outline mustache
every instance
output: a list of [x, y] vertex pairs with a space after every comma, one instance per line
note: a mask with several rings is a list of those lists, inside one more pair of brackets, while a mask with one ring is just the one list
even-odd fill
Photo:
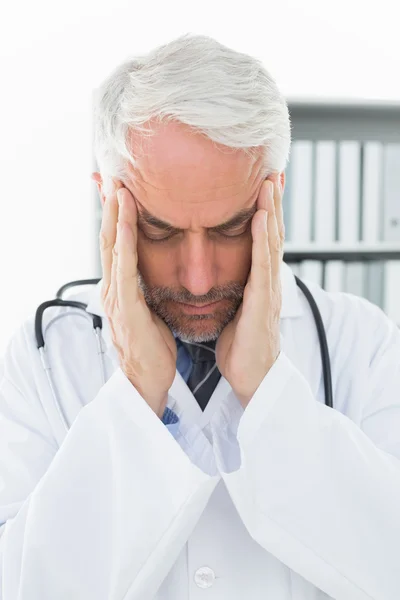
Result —
[[199, 296], [194, 295], [184, 288], [178, 291], [176, 291], [168, 287], [156, 286], [150, 288], [143, 286], [143, 291], [146, 302], [148, 300], [155, 304], [159, 304], [170, 301], [192, 304], [203, 304], [215, 302], [226, 299], [235, 300], [235, 301], [242, 300], [245, 286], [235, 282], [231, 282], [211, 289], [207, 294]]

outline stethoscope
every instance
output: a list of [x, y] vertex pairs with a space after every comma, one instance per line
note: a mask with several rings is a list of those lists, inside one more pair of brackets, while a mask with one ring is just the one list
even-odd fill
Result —
[[[92, 319], [93, 327], [97, 342], [97, 345], [102, 381], [104, 385], [106, 382], [106, 377], [104, 359], [104, 352], [101, 333], [102, 327], [102, 318], [86, 311], [87, 304], [78, 301], [64, 300], [62, 297], [66, 290], [76, 286], [89, 285], [96, 285], [101, 279], [88, 279], [69, 282], [64, 285], [57, 291], [55, 299], [42, 303], [37, 309], [35, 317], [35, 333], [38, 349], [43, 367], [45, 371], [57, 410], [67, 432], [70, 429], [61, 408], [61, 403], [58, 397], [51, 375], [51, 368], [46, 357], [44, 335], [42, 328], [43, 318], [43, 313], [50, 306], [69, 307], [76, 308], [85, 312], [86, 316]], [[303, 281], [295, 276], [296, 283], [305, 296], [311, 308], [317, 329], [319, 341], [323, 373], [325, 402], [326, 406], [333, 407], [333, 398], [331, 369], [329, 352], [326, 335], [321, 315], [317, 305], [310, 291]]]

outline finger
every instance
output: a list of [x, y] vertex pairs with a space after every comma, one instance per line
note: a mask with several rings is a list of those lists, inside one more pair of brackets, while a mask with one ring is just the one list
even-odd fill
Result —
[[[281, 184], [280, 173], [274, 173], [269, 176], [263, 183], [265, 186], [267, 181], [271, 181], [274, 185], [274, 206], [276, 214], [278, 225], [278, 229], [282, 243], [283, 245], [284, 237], [284, 225], [283, 202], [282, 204], [283, 196], [283, 192]], [[265, 208], [266, 210], [270, 210], [269, 199], [268, 192], [262, 193], [260, 192], [259, 200], [258, 204], [258, 208]], [[260, 189], [263, 190], [263, 187]]]
[[119, 191], [121, 201], [120, 210], [120, 218], [118, 224], [118, 242], [117, 246], [118, 258], [116, 272], [117, 293], [120, 310], [126, 313], [131, 312], [137, 305], [139, 298], [138, 273], [137, 268], [138, 261], [137, 248], [137, 211], [136, 204], [127, 188]]
[[283, 254], [283, 249], [285, 238], [284, 214], [283, 211], [283, 191], [281, 183], [280, 174], [277, 177], [277, 183], [275, 191], [275, 209], [277, 221], [282, 254]]
[[[268, 228], [269, 215], [268, 213], [271, 203], [270, 197], [272, 193], [273, 181], [268, 177], [262, 184], [257, 201], [257, 207], [258, 209], [253, 218], [252, 227], [253, 240], [252, 253], [252, 264], [250, 276], [251, 284], [264, 288], [270, 288], [271, 284], [271, 256], [269, 251]], [[264, 223], [266, 218], [267, 224]]]
[[136, 235], [137, 225], [137, 212], [136, 203], [130, 191], [126, 188], [122, 188], [120, 194], [121, 199], [121, 203], [119, 207], [119, 221], [124, 222], [128, 224], [132, 230], [134, 235]]
[[103, 292], [106, 294], [110, 286], [111, 281], [113, 258], [113, 250], [116, 239], [116, 228], [118, 217], [118, 205], [116, 195], [116, 188], [107, 197], [103, 209], [102, 222], [99, 237], [100, 252], [103, 276]]
[[260, 208], [254, 215], [251, 226], [253, 242], [252, 247], [251, 282], [251, 286], [263, 291], [271, 289], [271, 258], [269, 249], [268, 232], [268, 224], [269, 216], [266, 210]]
[[115, 243], [112, 249], [112, 255], [111, 278], [109, 288], [109, 295], [113, 302], [116, 302], [118, 309], [119, 307], [118, 289], [117, 282], [117, 276], [119, 256], [119, 248], [121, 244], [118, 223], [117, 221], [116, 229], [116, 236]]
[[269, 176], [268, 178], [264, 180], [260, 189], [260, 192], [257, 199], [257, 209], [263, 209], [267, 211], [269, 210], [269, 200], [270, 188], [272, 181], [272, 180]]
[[273, 188], [270, 192], [268, 203], [268, 233], [269, 247], [271, 259], [271, 270], [272, 284], [275, 289], [278, 284], [277, 280], [280, 276], [280, 265], [282, 257], [282, 247], [279, 229], [277, 209], [280, 203], [280, 193], [278, 177], [273, 180]]
[[275, 175], [274, 205], [274, 209], [275, 211], [278, 230], [279, 241], [280, 245], [280, 261], [278, 265], [280, 268], [280, 264], [283, 259], [285, 236], [284, 214], [283, 211], [283, 190], [282, 188], [280, 174]]

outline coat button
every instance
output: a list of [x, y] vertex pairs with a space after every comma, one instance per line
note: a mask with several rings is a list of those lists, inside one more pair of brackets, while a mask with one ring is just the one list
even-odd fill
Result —
[[194, 580], [198, 587], [203, 588], [208, 588], [212, 586], [214, 582], [215, 578], [215, 573], [211, 568], [207, 567], [201, 567], [195, 572], [194, 576]]

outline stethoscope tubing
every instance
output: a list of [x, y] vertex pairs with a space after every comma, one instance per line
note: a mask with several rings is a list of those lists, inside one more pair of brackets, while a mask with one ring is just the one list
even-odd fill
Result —
[[[76, 308], [85, 312], [89, 319], [91, 317], [94, 333], [96, 337], [103, 386], [106, 382], [106, 376], [104, 358], [104, 349], [102, 335], [102, 319], [99, 315], [95, 315], [87, 312], [87, 304], [81, 302], [70, 300], [63, 300], [61, 296], [69, 288], [81, 285], [97, 284], [101, 279], [86, 279], [68, 283], [61, 287], [58, 291], [55, 299], [42, 303], [37, 309], [35, 317], [35, 334], [39, 353], [43, 368], [46, 374], [51, 392], [60, 418], [67, 432], [69, 428], [66, 417], [62, 410], [58, 394], [51, 375], [51, 368], [46, 354], [43, 327], [42, 329], [44, 311], [50, 306], [67, 307]], [[331, 368], [328, 345], [325, 331], [321, 314], [315, 301], [310, 291], [303, 281], [295, 276], [296, 283], [303, 293], [307, 300], [311, 308], [317, 329], [319, 341], [323, 374], [325, 402], [326, 406], [333, 408], [333, 397]]]

